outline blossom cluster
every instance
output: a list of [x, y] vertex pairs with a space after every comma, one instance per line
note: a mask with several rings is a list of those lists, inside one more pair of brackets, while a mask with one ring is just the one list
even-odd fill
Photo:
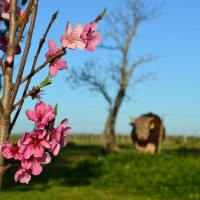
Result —
[[[84, 27], [81, 23], [77, 24], [73, 29], [70, 23], [67, 23], [67, 25], [65, 33], [61, 37], [61, 46], [62, 47], [58, 48], [53, 40], [49, 40], [48, 43], [49, 50], [45, 55], [47, 59], [57, 53], [60, 49], [61, 48], [66, 48], [71, 49], [73, 50], [77, 48], [81, 50], [85, 49], [88, 51], [93, 51], [96, 49], [96, 45], [100, 43], [101, 41], [101, 35], [97, 32], [94, 31], [97, 29], [97, 23], [95, 22], [91, 22]], [[66, 62], [58, 57], [50, 64], [50, 73], [49, 71], [50, 76], [56, 76], [59, 70], [67, 69]]]
[[42, 166], [51, 162], [51, 158], [50, 153], [55, 156], [59, 154], [60, 148], [65, 147], [66, 143], [66, 137], [70, 129], [67, 125], [67, 119], [62, 120], [60, 124], [55, 129], [54, 126], [55, 118], [56, 116], [53, 109], [51, 105], [47, 105], [41, 101], [37, 103], [34, 110], [27, 110], [26, 113], [28, 119], [34, 121], [36, 126], [32, 133], [28, 132], [25, 132], [15, 145], [12, 143], [7, 141], [3, 144], [2, 149], [3, 154], [5, 158], [10, 159], [12, 158], [21, 162], [20, 168], [19, 168], [14, 177], [15, 181], [20, 181], [19, 182], [28, 184], [31, 178], [31, 175], [39, 175], [42, 171]]
[[[54, 41], [49, 39], [48, 43], [49, 51], [44, 55], [47, 59], [55, 54], [62, 48], [75, 49], [77, 48], [82, 50], [85, 49], [88, 51], [94, 51], [96, 47], [96, 45], [100, 43], [101, 41], [101, 35], [97, 32], [94, 31], [97, 29], [97, 23], [95, 22], [91, 22], [84, 27], [81, 23], [77, 24], [73, 29], [70, 23], [67, 23], [66, 29], [65, 33], [61, 36], [61, 47], [57, 47]], [[50, 63], [49, 70], [49, 75], [52, 77], [56, 76], [59, 70], [67, 69], [67, 62], [61, 59], [61, 58], [64, 54], [55, 59], [54, 61]], [[0, 4], [0, 17], [5, 19], [8, 20], [10, 19], [10, 0], [3, 0]], [[7, 53], [8, 41], [9, 41], [8, 36], [0, 36], [0, 50], [2, 50], [5, 54]], [[17, 10], [17, 14], [19, 17], [23, 17], [24, 11], [23, 11], [18, 8]], [[21, 49], [19, 45], [18, 45], [16, 49], [16, 55], [17, 55], [21, 53]], [[9, 56], [10, 57], [6, 57], [6, 61], [11, 64], [13, 60], [13, 58]]]
[[[4, 142], [1, 149], [4, 157], [7, 159], [12, 159], [20, 161], [20, 166], [14, 177], [14, 181], [28, 184], [32, 175], [39, 175], [43, 169], [43, 165], [51, 162], [51, 155], [57, 156], [61, 148], [65, 147], [66, 143], [66, 137], [70, 129], [67, 125], [67, 119], [62, 120], [56, 128], [54, 126], [56, 115], [56, 108], [53, 109], [51, 105], [46, 105], [43, 101], [39, 101], [33, 110], [27, 110], [26, 113], [28, 119], [35, 122], [35, 129], [31, 132], [27, 132], [23, 133], [21, 138], [18, 141], [16, 145], [8, 141]], [[46, 63], [49, 63], [49, 74], [48, 78], [56, 76], [59, 70], [67, 69], [67, 62], [61, 58], [65, 53], [65, 49], [69, 49], [73, 50], [78, 49], [82, 50], [93, 51], [96, 49], [96, 45], [101, 42], [101, 36], [97, 31], [96, 33], [97, 25], [96, 20], [84, 26], [79, 23], [73, 28], [70, 23], [67, 23], [65, 33], [61, 35], [59, 48], [53, 40], [48, 40], [48, 50], [45, 55], [46, 59]], [[9, 38], [8, 35], [0, 35], [0, 50], [4, 52], [5, 56], [5, 63], [9, 64], [13, 63], [14, 58], [13, 54], [19, 55], [21, 52], [21, 48], [17, 40], [12, 47], [12, 56], [8, 51]], [[10, 19], [10, 0], [2, 0], [0, 3], [0, 26], [2, 19], [9, 21]], [[16, 18], [20, 22], [18, 28], [22, 28], [20, 23], [26, 18], [27, 22], [28, 11], [24, 11], [17, 7]], [[37, 92], [30, 95], [39, 96]], [[17, 34], [21, 31], [17, 30], [15, 37], [17, 38]], [[104, 10], [101, 17], [105, 14]], [[34, 86], [32, 91], [34, 92]]]

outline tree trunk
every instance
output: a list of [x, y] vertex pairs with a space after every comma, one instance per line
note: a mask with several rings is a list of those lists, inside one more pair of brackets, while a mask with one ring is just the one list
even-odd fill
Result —
[[112, 108], [109, 112], [107, 120], [104, 128], [102, 146], [103, 150], [105, 150], [107, 152], [113, 151], [112, 152], [117, 150], [117, 147], [115, 139], [115, 119], [113, 115], [113, 110]]
[[3, 174], [4, 175], [6, 168], [6, 166], [4, 166], [4, 157], [2, 153], [2, 146], [4, 142], [8, 140], [9, 132], [9, 128], [10, 122], [8, 114], [7, 116], [3, 114], [2, 116], [1, 114], [0, 125], [0, 191], [2, 187]]
[[119, 150], [119, 149], [116, 143], [115, 125], [118, 112], [125, 94], [125, 89], [121, 88], [120, 89], [118, 92], [114, 105], [109, 111], [108, 117], [106, 121], [106, 123], [104, 129], [103, 135], [102, 148], [107, 152], [114, 152]]

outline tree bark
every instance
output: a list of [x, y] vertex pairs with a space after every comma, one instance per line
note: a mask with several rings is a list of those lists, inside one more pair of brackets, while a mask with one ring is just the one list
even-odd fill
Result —
[[114, 152], [119, 151], [119, 148], [116, 143], [115, 125], [116, 120], [118, 112], [124, 97], [125, 93], [125, 90], [122, 86], [118, 92], [116, 99], [113, 106], [109, 111], [109, 112], [104, 129], [103, 135], [103, 139], [102, 148], [107, 152]]
[[1, 148], [2, 150], [2, 146], [4, 142], [8, 140], [9, 132], [9, 128], [10, 122], [9, 115], [7, 115], [3, 114], [2, 116], [1, 114], [0, 125], [0, 191], [2, 187], [2, 182], [3, 176], [5, 172], [6, 168], [4, 165], [4, 158]]

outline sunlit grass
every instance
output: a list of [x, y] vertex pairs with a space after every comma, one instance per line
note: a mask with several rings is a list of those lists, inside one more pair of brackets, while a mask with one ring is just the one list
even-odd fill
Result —
[[19, 200], [46, 199], [55, 200], [53, 199], [88, 200], [116, 200], [120, 199], [133, 200], [192, 200], [200, 200], [200, 138], [184, 138], [180, 137], [172, 138], [167, 138], [163, 145], [163, 149], [161, 154], [151, 155], [139, 155], [134, 153], [131, 144], [127, 136], [127, 143], [123, 137], [123, 142], [119, 141], [122, 150], [116, 154], [110, 154], [105, 157], [99, 153], [99, 141], [97, 138], [93, 143], [89, 138], [85, 136], [85, 143], [83, 139], [71, 142], [63, 149], [58, 157], [53, 158], [52, 163], [44, 167], [42, 175], [33, 177], [29, 185], [15, 184], [13, 178], [16, 168], [14, 167], [8, 170], [4, 179], [3, 191], [0, 195], [0, 199]]

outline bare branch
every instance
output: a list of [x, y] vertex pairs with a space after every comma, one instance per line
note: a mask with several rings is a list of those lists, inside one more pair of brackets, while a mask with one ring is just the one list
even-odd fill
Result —
[[22, 20], [19, 22], [23, 21], [22, 22], [19, 33], [16, 39], [15, 43], [16, 47], [19, 43], [21, 39], [24, 32], [24, 30], [29, 19], [29, 17], [31, 13], [31, 9], [33, 5], [34, 1], [35, 0], [30, 0], [29, 4], [24, 15], [23, 16], [23, 20]]
[[[58, 14], [58, 10], [57, 12], [53, 14], [50, 22], [45, 32], [45, 33], [41, 39], [39, 45], [36, 55], [35, 55], [31, 70], [30, 74], [31, 73], [33, 73], [38, 59], [39, 55], [43, 45], [45, 42], [46, 37], [51, 27], [51, 26], [55, 20]], [[31, 81], [31, 77], [30, 76], [27, 80], [26, 87], [25, 85], [24, 91], [22, 97], [25, 95], [29, 87]]]
[[[32, 37], [33, 32], [36, 18], [38, 5], [38, 0], [34, 0], [34, 5], [32, 10], [32, 14], [31, 21], [29, 29], [28, 34], [26, 41], [26, 43], [23, 54], [21, 61], [19, 71], [18, 69], [18, 74], [14, 86], [12, 94], [12, 97], [9, 102], [9, 105], [12, 106], [16, 97], [20, 84], [24, 70], [26, 62], [30, 47], [31, 43]], [[11, 129], [12, 130], [17, 119], [22, 106], [21, 104], [19, 111], [19, 112], [16, 113], [12, 122], [9, 129], [11, 133]]]
[[19, 87], [22, 77], [26, 62], [30, 47], [35, 23], [37, 13], [38, 1], [39, 0], [34, 0], [34, 5], [32, 10], [32, 14], [31, 21], [26, 42], [24, 50], [21, 61], [19, 71], [18, 69], [18, 73], [15, 84], [14, 85], [12, 95], [13, 99], [12, 97], [9, 102], [10, 106], [14, 105], [13, 104], [18, 91]]
[[145, 64], [143, 63], [148, 63], [158, 58], [159, 57], [152, 55], [150, 55], [146, 57], [142, 57], [140, 58], [132, 64], [128, 72], [127, 73], [127, 80], [129, 81], [131, 78], [133, 74], [133, 71], [136, 70], [134, 69], [140, 65]]
[[60, 49], [57, 53], [50, 57], [41, 65], [27, 76], [22, 79], [20, 84], [21, 84], [23, 83], [36, 74], [41, 70], [47, 65], [52, 62], [57, 58], [62, 55], [66, 53], [66, 52], [65, 48], [61, 48], [63, 49]]
[[97, 23], [101, 20], [102, 20], [106, 12], [106, 10], [105, 8], [102, 12], [94, 21]]
[[[24, 82], [25, 81], [27, 81], [25, 86], [24, 91], [21, 98], [18, 103], [15, 104], [13, 108], [14, 109], [18, 106], [19, 106], [17, 112], [16, 112], [10, 127], [10, 130], [12, 130], [16, 122], [19, 115], [24, 102], [24, 99], [30, 96], [33, 93], [29, 92], [30, 93], [26, 94], [30, 84], [32, 76], [36, 74], [38, 72], [44, 67], [46, 66], [46, 61], [42, 67], [40, 67], [35, 70], [34, 70], [41, 50], [44, 43], [47, 35], [51, 27], [51, 26], [55, 20], [58, 14], [58, 12], [56, 12], [52, 17], [50, 22], [45, 32], [45, 33], [41, 39], [39, 45], [36, 55], [35, 55], [31, 70], [30, 74], [22, 80], [20, 78], [20, 84]], [[52, 59], [52, 57], [49, 59], [47, 60], [53, 60], [55, 56], [55, 54]], [[60, 51], [62, 53], [63, 53], [61, 49]], [[37, 10], [34, 11], [37, 12]], [[57, 55], [56, 53], [57, 57], [59, 54]], [[32, 40], [27, 40], [30, 41]], [[49, 63], [48, 61], [47, 64]]]
[[[1, 148], [4, 142], [8, 139], [9, 129], [9, 123], [11, 111], [11, 109], [9, 106], [9, 102], [11, 94], [12, 87], [12, 83], [13, 67], [14, 62], [10, 63], [12, 64], [5, 64], [4, 80], [3, 95], [1, 102], [2, 108], [4, 109], [0, 116], [0, 148]], [[17, 8], [17, 0], [11, 0], [10, 3], [10, 15], [9, 34], [9, 40], [8, 45], [7, 56], [12, 57], [14, 61], [15, 49], [15, 39], [17, 24], [16, 16]], [[3, 174], [5, 170], [4, 165], [4, 157], [2, 151], [0, 151], [0, 188], [1, 190]]]
[[[16, 13], [17, 11], [17, 1], [15, 0], [11, 0], [10, 3], [10, 14], [9, 33], [9, 40], [8, 45], [7, 56], [9, 56], [13, 58], [14, 61], [14, 59], [16, 46], [15, 48], [15, 37], [17, 25]], [[13, 62], [10, 64], [9, 65], [6, 61], [4, 64], [5, 70], [2, 72], [4, 72], [4, 76], [3, 93], [1, 102], [4, 108], [5, 109], [9, 109], [10, 111], [10, 108], [8, 108], [10, 98], [12, 87], [12, 80], [13, 68], [14, 62]]]
[[97, 92], [101, 93], [107, 102], [108, 102], [109, 106], [112, 105], [113, 100], [112, 99], [109, 94], [105, 80], [101, 80], [99, 75], [98, 75], [97, 71], [94, 70], [95, 66], [94, 63], [90, 62], [91, 63], [86, 63], [85, 67], [80, 72], [80, 69], [78, 70], [73, 69], [70, 76], [70, 77], [71, 78], [66, 80], [74, 87], [85, 87], [89, 88], [90, 91]]
[[155, 74], [157, 73], [150, 71], [152, 72], [147, 72], [141, 75], [141, 76], [134, 80], [133, 85], [135, 85], [143, 82], [148, 80], [152, 80], [156, 78]]
[[110, 50], [122, 50], [121, 47], [117, 46], [113, 47], [101, 44], [97, 47], [100, 48], [102, 48]]
[[15, 110], [18, 105], [20, 108], [21, 108], [24, 101], [27, 97], [31, 96], [35, 93], [37, 92], [35, 91], [39, 91], [41, 87], [40, 86], [36, 86], [38, 87], [35, 87], [25, 95], [14, 105], [13, 106], [13, 110]]
[[[103, 44], [99, 47], [109, 50], [119, 50], [117, 56], [117, 60], [112, 59], [114, 64], [111, 63], [109, 67], [105, 67], [100, 69], [96, 68], [97, 75], [92, 72], [94, 66], [82, 68], [77, 71], [73, 74], [71, 74], [70, 79], [74, 79], [73, 81], [75, 82], [77, 87], [86, 87], [89, 91], [93, 92], [98, 92], [102, 94], [104, 98], [109, 104], [108, 117], [106, 121], [104, 130], [103, 134], [107, 139], [103, 146], [111, 150], [115, 148], [115, 124], [118, 112], [121, 105], [124, 99], [128, 93], [128, 88], [131, 84], [131, 80], [137, 80], [134, 84], [145, 81], [151, 75], [145, 73], [138, 79], [133, 79], [133, 72], [136, 67], [145, 63], [153, 61], [156, 57], [152, 56], [142, 57], [134, 62], [129, 57], [130, 52], [132, 49], [133, 40], [137, 33], [138, 28], [144, 21], [152, 18], [156, 12], [156, 10], [148, 6], [145, 0], [124, 0], [120, 6], [120, 10], [116, 10], [112, 13], [106, 19], [109, 30], [107, 30], [104, 39], [106, 36], [108, 40]], [[117, 62], [120, 60], [118, 64]]]

